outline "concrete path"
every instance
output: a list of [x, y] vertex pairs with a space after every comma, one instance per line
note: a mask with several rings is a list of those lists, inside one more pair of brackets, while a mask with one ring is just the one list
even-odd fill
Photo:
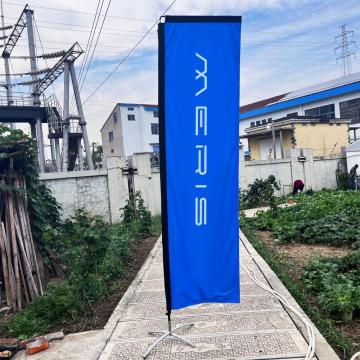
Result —
[[[274, 297], [260, 288], [242, 271], [241, 276], [241, 304], [207, 304], [191, 307], [173, 312], [173, 324], [194, 323], [195, 327], [181, 332], [196, 345], [195, 350], [176, 341], [163, 341], [148, 359], [153, 360], [195, 360], [226, 359], [230, 360], [281, 359], [302, 359], [307, 349], [306, 332], [302, 323], [297, 317], [288, 312]], [[49, 350], [29, 358], [36, 360], [73, 360], [77, 359], [92, 360], [140, 360], [148, 347], [154, 340], [147, 332], [167, 329], [163, 283], [161, 242], [160, 238], [134, 281], [116, 308], [104, 330], [100, 332], [85, 333], [67, 336], [60, 342], [52, 343]], [[288, 298], [289, 302], [301, 310], [286, 289], [264, 261], [256, 252], [246, 238], [241, 236], [241, 261], [246, 265], [252, 255], [255, 261], [250, 265], [260, 279]], [[317, 360], [340, 360], [316, 329]], [[18, 359], [27, 359], [26, 355], [20, 354]]]
[[[262, 207], [250, 209], [244, 210], [244, 212], [245, 216], [251, 218], [251, 217], [255, 217], [257, 212], [262, 211], [266, 211], [270, 210], [270, 206], [265, 206], [267, 207]], [[283, 208], [288, 207], [293, 205], [295, 204], [291, 204], [286, 203], [278, 205], [278, 207]]]

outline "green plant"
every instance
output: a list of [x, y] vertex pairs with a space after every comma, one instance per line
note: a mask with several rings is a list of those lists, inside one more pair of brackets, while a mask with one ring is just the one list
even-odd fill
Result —
[[353, 346], [333, 324], [331, 320], [323, 318], [319, 311], [308, 299], [308, 294], [300, 288], [300, 287], [287, 272], [288, 264], [282, 259], [278, 253], [274, 253], [270, 248], [259, 239], [255, 232], [254, 222], [246, 218], [241, 218], [241, 228], [243, 232], [259, 254], [260, 254], [276, 274], [292, 295], [300, 306], [331, 345], [339, 350], [343, 355], [343, 359], [349, 359], [354, 352]]
[[124, 207], [119, 210], [123, 210], [123, 221], [128, 224], [132, 223], [134, 227], [138, 233], [140, 237], [146, 237], [151, 235], [151, 231], [152, 221], [151, 214], [148, 210], [145, 205], [144, 199], [142, 197], [140, 192], [136, 192], [133, 196], [131, 196], [127, 203]]
[[[36, 141], [26, 135], [20, 129], [11, 129], [4, 125], [0, 124], [0, 147], [3, 149], [11, 148], [13, 142], [22, 142], [24, 150], [23, 156], [14, 159], [14, 168], [18, 171], [24, 173], [26, 184], [26, 193], [28, 200], [28, 207], [33, 235], [36, 242], [41, 246], [41, 239], [43, 231], [48, 228], [58, 226], [60, 222], [60, 215], [61, 207], [44, 184], [40, 183], [39, 176], [37, 169], [37, 152]], [[5, 152], [0, 153], [0, 168], [9, 160], [4, 157]]]
[[244, 190], [240, 192], [240, 209], [246, 209], [253, 208], [266, 205], [270, 205], [272, 208], [276, 206], [276, 199], [274, 195], [275, 191], [280, 189], [280, 184], [272, 174], [266, 179], [255, 179], [254, 183], [248, 185], [248, 189]]
[[297, 196], [296, 204], [290, 207], [273, 209], [266, 212], [260, 212], [256, 218], [252, 221], [254, 226], [263, 230], [272, 230], [276, 238], [283, 242], [324, 243], [330, 243], [336, 245], [341, 245], [345, 243], [352, 243], [357, 244], [360, 240], [360, 230], [357, 225], [360, 219], [360, 193], [351, 191], [334, 191], [324, 190], [311, 195], [301, 194]]
[[356, 309], [355, 294], [355, 287], [349, 282], [345, 282], [347, 283], [333, 284], [325, 288], [325, 291], [320, 293], [317, 297], [319, 303], [324, 309], [328, 313], [332, 313], [336, 312], [341, 313], [346, 313], [351, 312]]

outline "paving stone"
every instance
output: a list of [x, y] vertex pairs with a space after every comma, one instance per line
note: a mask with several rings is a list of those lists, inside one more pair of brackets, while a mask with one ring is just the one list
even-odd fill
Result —
[[[255, 334], [233, 335], [190, 338], [196, 347], [194, 349], [175, 341], [170, 342], [166, 341], [162, 342], [148, 358], [150, 360], [194, 360], [217, 359], [229, 359], [249, 357], [254, 357], [261, 358], [262, 356], [277, 355], [280, 357], [281, 355], [300, 354], [303, 349], [299, 349], [294, 340], [290, 332], [283, 332], [279, 333], [267, 333]], [[140, 358], [152, 341], [132, 342], [127, 341], [115, 344], [108, 360], [131, 360]]]
[[[200, 334], [211, 334], [231, 332], [258, 331], [264, 331], [282, 329], [296, 329], [290, 318], [282, 311], [277, 311], [273, 312], [247, 313], [227, 315], [223, 314], [215, 315], [208, 315], [188, 317], [173, 317], [173, 327], [182, 324], [194, 323], [194, 326], [190, 329], [180, 329], [177, 334], [189, 334], [193, 335]], [[149, 331], [161, 331], [167, 328], [167, 322], [165, 317], [156, 319], [139, 321], [132, 321], [122, 322], [114, 333], [113, 337], [118, 339], [122, 338], [126, 339], [131, 338], [146, 338]]]
[[[282, 309], [281, 305], [274, 297], [261, 297], [257, 298], [249, 297], [243, 297], [240, 304], [204, 304], [193, 306], [179, 310], [174, 310], [171, 316], [176, 317], [214, 313], [235, 313], [247, 311], [267, 311], [271, 310]], [[148, 303], [140, 304], [130, 303], [128, 306], [124, 315], [124, 319], [131, 319], [155, 317], [164, 317], [166, 312], [165, 303]]]

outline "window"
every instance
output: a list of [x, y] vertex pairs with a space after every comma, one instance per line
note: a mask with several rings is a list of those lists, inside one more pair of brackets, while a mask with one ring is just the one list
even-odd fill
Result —
[[305, 116], [307, 116], [320, 119], [334, 119], [335, 117], [335, 108], [334, 104], [330, 104], [320, 107], [313, 108], [311, 109], [305, 110]]
[[158, 111], [154, 111], [153, 114], [154, 118], [158, 118], [159, 116], [159, 112]]
[[131, 114], [128, 114], [128, 121], [135, 121], [135, 115]]
[[296, 117], [298, 116], [298, 112], [295, 112], [287, 114], [287, 117], [291, 118]]
[[159, 124], [157, 123], [151, 123], [151, 131], [152, 135], [158, 135], [159, 133]]
[[251, 122], [250, 125], [250, 127], [255, 127], [255, 122]]
[[108, 133], [109, 142], [112, 142], [114, 138], [114, 136], [113, 131], [112, 131]]
[[152, 144], [152, 150], [154, 153], [158, 153], [159, 151], [159, 144]]
[[360, 98], [354, 98], [356, 99], [347, 100], [349, 101], [340, 102], [340, 118], [345, 119], [351, 120], [353, 124], [354, 123], [360, 123]]
[[263, 125], [267, 123], [266, 119], [262, 119], [264, 120], [261, 120], [261, 122]]
[[113, 114], [113, 122], [116, 123], [117, 121], [117, 114], [115, 111]]
[[128, 107], [128, 111], [134, 111], [134, 108], [132, 107]]
[[261, 124], [260, 120], [259, 119], [257, 122], [256, 120], [256, 126], [262, 125]]
[[111, 153], [114, 153], [114, 149], [111, 149]]

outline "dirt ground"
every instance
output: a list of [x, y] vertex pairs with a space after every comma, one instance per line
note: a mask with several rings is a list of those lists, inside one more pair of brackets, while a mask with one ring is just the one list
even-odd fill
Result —
[[[303, 269], [310, 261], [320, 257], [329, 257], [344, 256], [351, 252], [351, 247], [347, 246], [339, 247], [323, 244], [313, 244], [315, 245], [294, 243], [295, 244], [281, 244], [275, 241], [271, 231], [258, 231], [257, 234], [261, 240], [264, 243], [277, 254], [281, 254], [288, 265], [287, 272], [299, 285], [303, 287], [301, 280]], [[346, 322], [334, 320], [335, 326], [353, 343], [355, 347], [360, 347], [360, 314], [355, 314], [354, 320], [350, 322]], [[315, 305], [315, 299], [308, 299]]]
[[83, 318], [80, 322], [65, 324], [67, 325], [62, 324], [58, 326], [55, 325], [52, 331], [62, 330], [66, 334], [84, 331], [102, 329], [106, 324], [109, 318], [120, 300], [125, 293], [152, 249], [158, 238], [159, 237], [150, 237], [136, 242], [132, 255], [126, 267], [125, 267], [123, 276], [112, 284], [114, 291], [111, 295], [107, 296], [104, 300], [96, 304], [93, 308], [93, 315], [88, 318]]

